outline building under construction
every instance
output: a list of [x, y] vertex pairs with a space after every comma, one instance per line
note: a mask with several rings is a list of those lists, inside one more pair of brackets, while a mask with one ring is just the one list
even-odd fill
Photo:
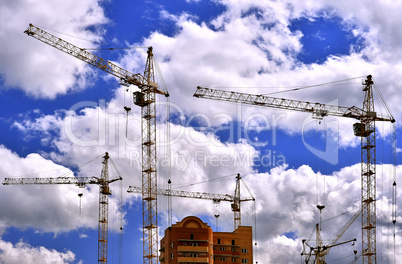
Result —
[[160, 263], [173, 264], [180, 263], [187, 264], [191, 263], [208, 264], [213, 263], [217, 264], [244, 263], [253, 263], [252, 230], [252, 226], [239, 226], [234, 232], [214, 232], [210, 226], [197, 217], [193, 216], [188, 216], [165, 230], [165, 236], [161, 239], [160, 246], [160, 255], [159, 259]]

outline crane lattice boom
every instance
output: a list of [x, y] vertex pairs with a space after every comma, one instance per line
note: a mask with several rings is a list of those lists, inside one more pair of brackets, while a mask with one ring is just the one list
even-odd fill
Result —
[[29, 26], [24, 32], [24, 33], [41, 41], [53, 47], [90, 64], [96, 67], [117, 77], [124, 82], [128, 84], [140, 85], [144, 83], [144, 78], [139, 73], [135, 74], [128, 71], [109, 61], [107, 61], [91, 53], [68, 42], [37, 27], [30, 23]]
[[134, 74], [109, 61], [103, 59], [58, 37], [51, 34], [31, 24], [24, 33], [89, 64], [108, 73], [118, 77], [121, 83], [129, 85], [136, 85], [142, 91], [134, 93], [135, 104], [141, 107], [142, 163], [143, 207], [143, 260], [144, 264], [156, 264], [158, 261], [158, 242], [157, 205], [156, 190], [157, 186], [156, 145], [156, 118], [155, 95], [158, 94], [169, 96], [167, 89], [159, 89], [157, 83], [155, 82], [152, 47], [148, 47], [147, 58], [144, 74]]
[[82, 187], [86, 186], [88, 184], [95, 184], [99, 185], [99, 212], [98, 235], [98, 264], [107, 264], [108, 232], [108, 197], [111, 193], [109, 188], [109, 184], [122, 179], [121, 177], [109, 180], [108, 167], [108, 162], [109, 156], [107, 151], [103, 157], [104, 159], [102, 163], [103, 165], [100, 177], [69, 177], [47, 178], [5, 178], [2, 185], [37, 185], [60, 184], [73, 184]]
[[36, 184], [34, 185], [47, 184], [74, 184], [78, 186], [83, 186], [89, 184], [97, 184], [98, 182], [97, 178], [91, 177], [60, 177], [56, 178], [7, 178], [3, 181], [3, 185], [31, 185]]
[[353, 118], [361, 121], [353, 125], [354, 135], [361, 137], [361, 176], [362, 240], [363, 264], [376, 264], [376, 160], [375, 121], [389, 121], [393, 123], [396, 121], [389, 112], [387, 116], [377, 114], [374, 109], [373, 84], [372, 76], [368, 75], [366, 80], [362, 83], [364, 95], [363, 108], [359, 108], [355, 106], [350, 107], [334, 106], [303, 101], [257, 95], [219, 90], [208, 88], [197, 87], [194, 97], [203, 98], [268, 107], [282, 109], [312, 113], [314, 118], [322, 118], [329, 115], [333, 116]]
[[[242, 199], [240, 197], [240, 182], [241, 178], [239, 173], [236, 178], [236, 187], [234, 196], [226, 194], [216, 194], [201, 192], [182, 191], [166, 189], [157, 189], [157, 195], [169, 196], [174, 197], [190, 198], [211, 200], [214, 202], [218, 203], [222, 201], [231, 202], [232, 210], [234, 213], [234, 231], [241, 225], [241, 212], [240, 210], [241, 206], [241, 202], [248, 201], [255, 201], [254, 197], [250, 198], [246, 198]], [[133, 186], [129, 186], [127, 193], [142, 193], [143, 189], [140, 187]]]
[[[258, 106], [275, 108], [289, 110], [312, 113], [314, 117], [321, 118], [327, 116], [333, 116], [354, 118], [359, 120], [365, 116], [365, 111], [362, 109], [355, 106], [349, 107], [337, 106], [290, 99], [270, 97], [269, 96], [259, 95], [237, 92], [227, 91], [209, 88], [205, 88], [198, 86], [193, 96], [199, 98], [203, 98], [231, 102], [240, 103]], [[375, 121], [391, 121], [394, 119], [380, 115], [375, 115]]]
[[[180, 197], [185, 198], [189, 198], [204, 199], [218, 201], [216, 202], [225, 201], [232, 202], [234, 199], [234, 197], [230, 195], [226, 194], [214, 194], [202, 192], [179, 191], [176, 190], [162, 189], [158, 189], [157, 192], [158, 195], [169, 196]], [[128, 193], [142, 193], [142, 189], [141, 187], [133, 186], [129, 186]]]

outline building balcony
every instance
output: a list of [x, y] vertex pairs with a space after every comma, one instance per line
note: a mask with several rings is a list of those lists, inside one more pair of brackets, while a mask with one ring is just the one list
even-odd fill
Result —
[[240, 248], [240, 245], [226, 244], [213, 244], [213, 246], [217, 247], [218, 246], [231, 247]]
[[183, 242], [207, 242], [207, 243], [210, 241], [206, 240], [198, 240], [189, 238], [187, 239], [179, 239], [176, 241]]
[[210, 263], [208, 257], [178, 257], [178, 263], [206, 263], [206, 264]]
[[203, 252], [207, 253], [208, 251], [208, 247], [206, 246], [178, 246], [178, 252]]

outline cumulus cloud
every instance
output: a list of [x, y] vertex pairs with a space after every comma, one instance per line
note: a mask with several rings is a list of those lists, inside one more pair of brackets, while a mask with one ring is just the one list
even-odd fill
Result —
[[[81, 192], [77, 186], [73, 185], [61, 185], [18, 185], [2, 186], [2, 194], [4, 196], [0, 204], [1, 210], [5, 213], [1, 215], [2, 233], [6, 227], [12, 226], [23, 229], [28, 228], [32, 228], [44, 232], [52, 232], [57, 233], [70, 231], [81, 227], [96, 228], [98, 219], [98, 201], [99, 191], [98, 186], [86, 186], [89, 188], [83, 191], [84, 195], [81, 199], [85, 201], [84, 206], [81, 211], [78, 193]], [[2, 181], [6, 178], [40, 178], [73, 177], [73, 172], [69, 169], [44, 158], [38, 154], [31, 154], [24, 158], [20, 157], [3, 146], [1, 146], [0, 151], [6, 165], [1, 169]], [[94, 169], [86, 174], [86, 170], [81, 170], [79, 176], [84, 176], [89, 177], [100, 174], [101, 168], [101, 160], [98, 158], [98, 164], [92, 165]], [[110, 199], [110, 205], [115, 211], [111, 210], [111, 215], [120, 216], [119, 212], [118, 199]], [[24, 203], [21, 203], [21, 197], [25, 197]]]
[[[76, 59], [32, 38], [28, 37], [23, 33], [30, 23], [63, 32], [62, 38], [79, 46], [90, 47], [95, 46], [90, 41], [100, 41], [102, 34], [101, 26], [108, 22], [103, 10], [98, 0], [73, 1], [65, 2], [56, 1], [36, 2], [22, 0], [13, 2], [3, 1], [0, 5], [2, 12], [0, 38], [2, 45], [0, 52], [0, 73], [2, 81], [8, 89], [20, 89], [32, 97], [53, 99], [58, 95], [87, 88], [90, 84], [89, 79], [95, 75], [93, 69]], [[97, 32], [90, 31], [89, 27], [98, 28]], [[81, 39], [70, 38], [75, 35]]]
[[20, 241], [14, 245], [12, 243], [0, 240], [0, 262], [10, 264], [26, 263], [39, 264], [47, 264], [56, 263], [65, 264], [72, 263], [75, 259], [75, 254], [70, 251], [63, 252], [59, 252], [55, 250], [42, 247], [33, 247], [24, 241]]
[[[45, 157], [66, 166], [75, 168], [84, 161], [92, 160], [95, 154], [108, 151], [123, 179], [123, 199], [127, 201], [136, 196], [125, 192], [130, 185], [139, 186], [141, 181], [141, 131], [137, 128], [141, 125], [140, 109], [135, 107], [127, 117], [122, 107], [117, 107], [123, 100], [125, 90], [119, 89], [116, 93], [116, 97], [110, 102], [88, 103], [72, 110], [61, 111], [53, 115], [41, 115], [33, 119], [26, 119], [15, 124], [23, 134], [38, 134], [49, 139], [41, 142], [55, 151], [48, 153], [42, 153]], [[213, 127], [202, 130], [189, 126], [190, 120], [197, 120], [198, 116], [190, 117], [181, 123], [168, 123], [170, 127], [170, 139], [167, 138], [167, 123], [161, 123], [157, 123], [158, 157], [158, 179], [160, 188], [167, 188], [167, 181], [169, 176], [176, 188], [196, 182], [207, 181], [212, 177], [218, 177], [224, 175], [233, 175], [233, 184], [235, 175], [239, 173], [245, 175], [253, 172], [253, 158], [258, 156], [258, 151], [251, 145], [244, 141], [236, 143], [223, 143], [216, 135]], [[79, 169], [80, 176], [93, 175], [98, 165], [93, 162]], [[220, 188], [214, 184], [208, 183], [202, 187], [205, 191], [219, 193]], [[196, 187], [188, 186], [186, 190], [202, 191]], [[230, 131], [231, 126], [219, 128]], [[120, 197], [120, 190], [116, 190], [115, 195]], [[170, 164], [171, 167], [169, 173], [166, 168]], [[178, 177], [184, 173], [186, 177]], [[228, 189], [229, 194], [234, 190]], [[110, 177], [117, 177], [116, 173]], [[96, 208], [94, 200], [92, 204]]]
[[[320, 1], [284, 1], [218, 1], [227, 8], [222, 14], [210, 21], [199, 21], [197, 17], [184, 13], [180, 17], [163, 11], [160, 17], [176, 23], [178, 30], [170, 37], [154, 31], [140, 46], [153, 46], [173, 103], [177, 106], [175, 120], [170, 123], [172, 168], [170, 173], [159, 163], [160, 187], [165, 187], [168, 177], [172, 178], [174, 188], [185, 187], [189, 190], [216, 193], [232, 193], [234, 189], [234, 174], [239, 173], [244, 177], [256, 199], [258, 259], [271, 263], [299, 263], [294, 257], [301, 253], [301, 239], [308, 237], [319, 218], [317, 204], [325, 201], [323, 237], [331, 237], [351, 216], [360, 203], [360, 164], [352, 165], [325, 176], [325, 191], [314, 186], [323, 185], [323, 175], [306, 165], [295, 168], [283, 164], [265, 173], [255, 171], [251, 157], [260, 154], [250, 142], [241, 137], [238, 141], [222, 142], [215, 133], [218, 128], [230, 130], [235, 119], [253, 130], [276, 127], [292, 134], [312, 129], [316, 126], [305, 126], [306, 114], [279, 111], [196, 99], [192, 97], [196, 86], [220, 87], [258, 94], [269, 93], [271, 89], [258, 87], [295, 87], [363, 76], [347, 83], [346, 89], [307, 89], [290, 95], [295, 99], [326, 103], [331, 102], [344, 106], [362, 106], [361, 78], [372, 73], [397, 120], [401, 117], [399, 92], [401, 71], [398, 41], [400, 34], [398, 4], [376, 3], [374, 8], [361, 1]], [[45, 139], [41, 142], [54, 150], [50, 153], [32, 154], [22, 158], [4, 147], [0, 149], [6, 161], [2, 174], [9, 177], [47, 170], [67, 170], [108, 150], [124, 179], [122, 190], [116, 190], [117, 197], [123, 191], [125, 202], [132, 202], [138, 196], [124, 193], [128, 185], [139, 185], [141, 172], [140, 109], [135, 107], [127, 117], [122, 107], [127, 95], [119, 88], [111, 102], [83, 102], [51, 115], [41, 114], [34, 120], [28, 118], [13, 125], [25, 134], [39, 133]], [[32, 42], [32, 50], [26, 51], [17, 45], [7, 47], [10, 53], [0, 51], [0, 58], [5, 61], [11, 61], [11, 54], [21, 54], [8, 71], [5, 67], [0, 69], [8, 86], [19, 87], [33, 96], [51, 98], [70, 90], [87, 87], [76, 74], [83, 78], [94, 73], [87, 67], [67, 55], [57, 62], [59, 55], [51, 56], [51, 48], [28, 38], [21, 33], [29, 21], [23, 20], [2, 29], [18, 43]], [[60, 232], [82, 227], [96, 227], [97, 187], [88, 189], [88, 214], [73, 221], [78, 212], [77, 203], [77, 188], [73, 186], [41, 187], [39, 198], [37, 188], [11, 186], [3, 189], [7, 199], [1, 206], [5, 213], [1, 222], [3, 226], [31, 227], [50, 232]], [[351, 32], [364, 40], [364, 48], [358, 52], [351, 47], [350, 55], [330, 56], [322, 63], [305, 65], [296, 58], [303, 49], [302, 42], [303, 33], [299, 31], [292, 32], [288, 27], [295, 19], [306, 18], [313, 20], [319, 16], [340, 18], [343, 27], [349, 27]], [[391, 255], [392, 228], [390, 222], [389, 179], [382, 171], [379, 176], [382, 180], [378, 185], [378, 233], [384, 243], [384, 263]], [[208, 214], [213, 223], [213, 206], [201, 201], [189, 201], [176, 199], [173, 206], [176, 219], [180, 220], [189, 214], [200, 215]], [[352, 133], [353, 120], [335, 119], [333, 130], [339, 129], [340, 146], [357, 146], [359, 142]], [[88, 1], [92, 8], [79, 9], [86, 26], [107, 23], [97, 3]], [[143, 72], [145, 55], [130, 51], [118, 62], [132, 72]], [[101, 35], [85, 31], [78, 21], [68, 22], [68, 33], [96, 40]], [[17, 203], [16, 193], [33, 198], [31, 202], [41, 202], [57, 213], [51, 216], [42, 209]], [[224, 229], [231, 230], [233, 218], [230, 206], [222, 204], [220, 220]], [[162, 141], [166, 128], [162, 121], [157, 126], [160, 157], [167, 154]], [[244, 202], [243, 209], [244, 223], [252, 225], [252, 206]], [[83, 175], [92, 175], [100, 169], [91, 163], [79, 172]], [[361, 226], [357, 220], [346, 237], [359, 237]], [[52, 28], [59, 28], [59, 21], [38, 20], [37, 24], [45, 24]], [[39, 217], [54, 221], [55, 225], [45, 225], [38, 221]], [[27, 58], [38, 67], [21, 66]], [[218, 183], [209, 181], [220, 176], [229, 176]], [[14, 6], [8, 4], [4, 9], [12, 13]], [[17, 71], [26, 73], [26, 79], [16, 75]], [[386, 165], [379, 166], [378, 170], [390, 171]], [[343, 252], [335, 251], [334, 257], [342, 257]], [[398, 238], [396, 246], [400, 248], [402, 241]], [[397, 178], [402, 175], [398, 165]], [[61, 211], [60, 204], [69, 209]], [[398, 227], [401, 214], [398, 208]], [[38, 74], [38, 69], [49, 78]], [[204, 185], [191, 185], [204, 181]], [[161, 213], [167, 209], [162, 204]], [[385, 136], [388, 129], [382, 129]], [[62, 72], [63, 82], [59, 80]]]
[[[335, 3], [323, 2], [317, 5], [311, 2], [283, 1], [253, 1], [241, 2], [219, 1], [228, 8], [212, 21], [201, 21], [185, 14], [176, 23], [178, 30], [174, 36], [167, 36], [155, 31], [143, 44], [153, 46], [166, 81], [169, 85], [172, 102], [180, 103], [186, 113], [203, 113], [212, 118], [215, 114], [226, 113], [237, 118], [239, 109], [236, 105], [220, 102], [212, 104], [207, 100], [194, 99], [192, 96], [197, 86], [203, 86], [259, 94], [264, 94], [276, 91], [265, 87], [297, 87], [315, 84], [319, 84], [362, 76], [356, 79], [344, 82], [342, 86], [331, 86], [327, 88], [304, 89], [298, 92], [279, 94], [273, 96], [317, 102], [326, 104], [336, 100], [338, 105], [349, 107], [353, 106], [362, 107], [363, 97], [362, 82], [368, 74], [372, 74], [378, 87], [381, 91], [396, 119], [400, 118], [400, 108], [396, 94], [399, 78], [400, 60], [388, 59], [388, 55], [392, 41], [386, 35], [389, 30], [381, 31], [380, 28], [389, 29], [391, 22], [387, 20], [382, 23], [372, 15], [366, 16], [378, 11], [370, 6], [344, 1]], [[353, 32], [365, 41], [362, 50], [356, 51], [351, 48], [350, 54], [341, 56], [330, 55], [321, 65], [315, 63], [307, 65], [297, 60], [297, 56], [302, 50], [302, 32], [296, 31], [292, 32], [289, 27], [294, 20], [302, 18], [315, 18], [319, 16], [340, 18], [340, 27]], [[286, 122], [280, 122], [279, 127], [285, 131], [300, 132], [302, 128], [301, 120], [308, 115], [265, 108], [253, 107], [242, 108], [244, 120], [256, 113], [276, 114], [285, 113], [287, 117]], [[341, 146], [356, 146], [357, 142], [352, 131], [353, 120], [342, 118], [339, 121], [339, 139]], [[133, 64], [141, 57], [134, 57], [130, 53], [121, 61]], [[384, 12], [388, 11], [397, 16], [395, 9], [385, 4], [379, 9]], [[385, 112], [378, 100], [377, 111]], [[222, 124], [222, 120], [214, 120], [216, 125]], [[388, 134], [391, 129], [382, 129], [383, 133]], [[357, 13], [349, 11], [359, 9]], [[381, 97], [376, 94], [376, 101]]]

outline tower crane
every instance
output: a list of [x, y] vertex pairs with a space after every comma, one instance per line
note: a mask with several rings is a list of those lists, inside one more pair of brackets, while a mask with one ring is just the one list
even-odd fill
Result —
[[289, 110], [312, 113], [313, 117], [320, 119], [326, 116], [332, 116], [352, 118], [359, 120], [353, 126], [355, 136], [361, 137], [361, 196], [362, 218], [362, 242], [363, 264], [372, 264], [376, 263], [376, 154], [375, 121], [388, 121], [394, 123], [395, 120], [390, 112], [386, 115], [377, 114], [374, 109], [373, 84], [372, 76], [369, 74], [363, 84], [364, 99], [362, 108], [354, 106], [350, 107], [336, 106], [310, 102], [243, 93], [206, 88], [198, 86], [193, 97], [211, 99], [232, 102]]
[[[356, 241], [356, 239], [353, 239], [338, 243], [339, 240], [347, 230], [353, 223], [361, 214], [362, 209], [360, 208], [345, 225], [341, 228], [328, 245], [324, 245], [320, 233], [320, 225], [316, 223], [316, 245], [317, 246], [313, 247], [309, 245], [306, 239], [302, 239], [303, 247], [303, 251], [300, 255], [305, 256], [305, 264], [326, 264], [325, 260], [331, 248], [348, 243]], [[307, 254], [306, 250], [306, 245], [310, 250]], [[310, 258], [315, 255], [315, 259]]]
[[[255, 201], [254, 197], [242, 199], [240, 197], [240, 180], [242, 179], [239, 173], [236, 177], [236, 185], [235, 192], [234, 196], [226, 194], [214, 194], [202, 192], [198, 192], [182, 191], [166, 189], [158, 189], [157, 192], [158, 195], [177, 197], [202, 199], [211, 200], [216, 203], [218, 203], [222, 201], [231, 202], [231, 207], [234, 214], [234, 231], [241, 225], [241, 202], [248, 201]], [[127, 191], [129, 193], [142, 193], [142, 187], [130, 186]]]
[[[144, 73], [142, 76], [140, 73], [134, 74], [109, 61], [103, 59], [58, 37], [51, 34], [29, 23], [29, 26], [24, 33], [89, 64], [119, 78], [120, 82], [125, 85], [135, 85], [141, 90], [133, 93], [134, 104], [141, 107], [142, 170], [142, 197], [143, 219], [143, 264], [156, 264], [158, 253], [157, 194], [156, 128], [156, 105], [155, 107], [156, 94], [160, 94], [168, 97], [170, 93], [165, 89], [159, 89], [155, 80], [153, 60], [153, 48], [149, 47], [147, 53], [147, 59]], [[128, 111], [130, 108], [124, 108]]]
[[107, 151], [103, 157], [103, 165], [100, 177], [68, 177], [46, 178], [5, 178], [3, 185], [37, 185], [60, 184], [74, 184], [83, 189], [87, 184], [95, 184], [99, 185], [99, 212], [98, 235], [98, 264], [107, 264], [108, 234], [108, 197], [112, 194], [109, 187], [109, 184], [122, 179], [121, 177], [109, 180], [108, 164], [109, 156]]

